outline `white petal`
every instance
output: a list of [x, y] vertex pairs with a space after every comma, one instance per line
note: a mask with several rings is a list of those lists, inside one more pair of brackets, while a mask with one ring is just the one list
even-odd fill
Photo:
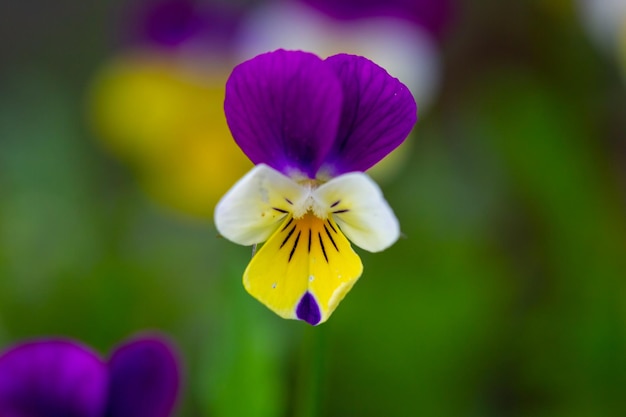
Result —
[[349, 173], [333, 179], [319, 187], [314, 194], [315, 199], [317, 204], [326, 208], [348, 239], [361, 248], [373, 252], [381, 251], [392, 245], [398, 238], [400, 234], [399, 224], [397, 219], [378, 186], [370, 177], [362, 173]]
[[250, 171], [231, 188], [218, 203], [215, 209], [214, 220], [219, 233], [226, 238], [241, 245], [251, 245], [265, 241], [280, 224], [281, 220], [289, 213], [293, 211], [293, 204], [301, 204], [307, 195], [307, 190], [277, 171], [264, 164], [259, 164]]

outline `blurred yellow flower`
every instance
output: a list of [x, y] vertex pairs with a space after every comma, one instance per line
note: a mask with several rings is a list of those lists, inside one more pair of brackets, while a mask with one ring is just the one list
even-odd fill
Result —
[[114, 154], [132, 166], [145, 190], [158, 202], [176, 210], [195, 216], [210, 218], [216, 202], [237, 179], [250, 169], [252, 165], [235, 144], [230, 135], [223, 112], [224, 85], [227, 71], [203, 71], [200, 75], [167, 56], [127, 55], [119, 57], [104, 67], [96, 77], [90, 96], [92, 124], [104, 146]]

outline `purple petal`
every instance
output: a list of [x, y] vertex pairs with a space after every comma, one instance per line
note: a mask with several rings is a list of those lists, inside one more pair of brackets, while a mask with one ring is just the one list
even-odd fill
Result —
[[225, 112], [228, 123], [235, 140], [244, 152], [255, 164], [264, 163], [286, 174], [292, 174], [294, 168], [313, 179], [331, 146], [337, 131], [342, 100], [342, 86], [333, 71], [317, 56], [305, 52], [279, 50], [258, 56], [237, 66], [233, 71], [226, 85]]
[[113, 353], [109, 365], [110, 372], [109, 405], [107, 417], [166, 417], [170, 415], [175, 404], [179, 389], [180, 377], [178, 361], [172, 347], [163, 338], [155, 337], [136, 339], [121, 346]]
[[325, 62], [336, 72], [343, 84], [344, 100], [339, 130], [334, 144], [325, 163], [325, 169], [333, 176], [352, 171], [366, 171], [402, 143], [410, 132], [417, 120], [415, 100], [406, 86], [391, 76], [382, 68], [365, 58], [346, 54], [340, 54], [328, 58]]
[[12, 348], [0, 357], [0, 417], [101, 417], [105, 406], [107, 383], [107, 371], [105, 365], [94, 352], [71, 341], [57, 340], [45, 340], [25, 343]]

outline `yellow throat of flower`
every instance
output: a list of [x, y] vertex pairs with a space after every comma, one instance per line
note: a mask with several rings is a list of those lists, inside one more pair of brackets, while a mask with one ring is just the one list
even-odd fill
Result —
[[277, 230], [253, 257], [244, 274], [244, 285], [248, 292], [282, 317], [305, 320], [311, 324], [319, 324], [327, 319], [361, 275], [363, 267], [360, 259], [334, 221], [331, 217], [323, 219], [309, 211], [299, 218], [289, 215]]

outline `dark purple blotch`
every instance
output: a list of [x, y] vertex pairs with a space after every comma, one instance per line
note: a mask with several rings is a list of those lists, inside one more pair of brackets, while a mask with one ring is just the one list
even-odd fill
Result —
[[296, 312], [297, 318], [306, 322], [312, 325], [316, 325], [320, 322], [321, 318], [321, 314], [320, 309], [314, 297], [310, 292], [306, 292], [304, 296], [300, 300], [297, 307]]

